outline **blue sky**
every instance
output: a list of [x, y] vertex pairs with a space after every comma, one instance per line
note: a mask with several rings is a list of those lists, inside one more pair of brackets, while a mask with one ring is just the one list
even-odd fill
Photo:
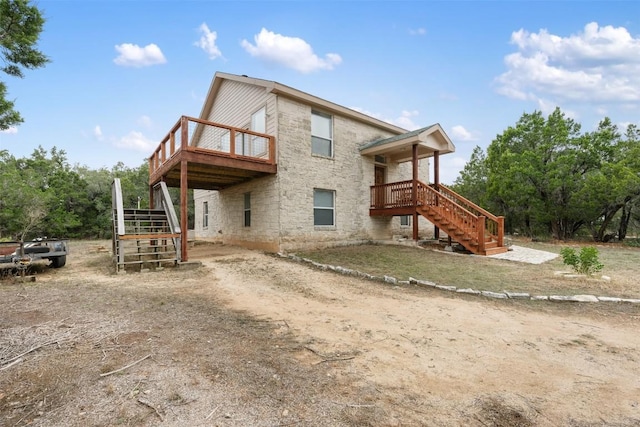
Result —
[[485, 149], [495, 137], [517, 121], [524, 112], [550, 113], [557, 105], [589, 131], [606, 115], [623, 129], [630, 123], [640, 125], [640, 1], [440, 1], [283, 1], [91, 1], [39, 0], [37, 4], [47, 21], [38, 46], [53, 61], [44, 68], [27, 72], [23, 80], [0, 75], [26, 122], [0, 134], [0, 147], [18, 157], [29, 156], [36, 147], [65, 149], [70, 163], [109, 168], [120, 161], [132, 168], [141, 165], [182, 114], [198, 116], [214, 73], [220, 71], [273, 80], [412, 130], [439, 122], [456, 145], [457, 151], [441, 158], [441, 181], [451, 184], [477, 144]]

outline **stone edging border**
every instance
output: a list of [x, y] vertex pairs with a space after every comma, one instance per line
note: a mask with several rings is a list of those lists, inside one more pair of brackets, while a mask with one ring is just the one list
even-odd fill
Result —
[[318, 263], [310, 259], [278, 252], [277, 255], [282, 258], [286, 258], [296, 262], [300, 262], [309, 264], [321, 270], [328, 271], [332, 271], [340, 274], [353, 276], [365, 279], [382, 282], [394, 285], [407, 285], [412, 284], [429, 287], [441, 290], [463, 294], [477, 295], [497, 299], [526, 299], [536, 301], [571, 302], [592, 303], [602, 302], [623, 303], [640, 304], [640, 299], [622, 298], [605, 296], [583, 295], [571, 295], [567, 296], [559, 295], [532, 295], [528, 293], [504, 291], [498, 292], [479, 290], [468, 288], [458, 288], [454, 286], [439, 285], [431, 281], [416, 279], [411, 277], [406, 281], [400, 281], [391, 276], [375, 276], [355, 270], [342, 267]]

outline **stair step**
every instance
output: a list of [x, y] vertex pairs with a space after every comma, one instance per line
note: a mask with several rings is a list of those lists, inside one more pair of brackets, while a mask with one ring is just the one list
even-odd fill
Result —
[[485, 250], [485, 255], [494, 255], [502, 253], [506, 253], [508, 250], [508, 248], [506, 247], [497, 247], [493, 248], [490, 248]]

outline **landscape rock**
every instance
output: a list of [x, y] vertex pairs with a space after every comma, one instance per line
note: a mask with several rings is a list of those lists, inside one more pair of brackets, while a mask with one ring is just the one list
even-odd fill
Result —
[[549, 300], [549, 296], [539, 295], [537, 296], [531, 296], [531, 300], [545, 300], [543, 301]]
[[612, 297], [602, 296], [597, 298], [599, 299], [597, 300], [604, 302], [614, 302], [618, 303], [622, 301], [622, 299], [620, 298]]
[[481, 293], [481, 291], [476, 290], [469, 288], [466, 288], [462, 289], [457, 289], [456, 292], [459, 293], [472, 294], [477, 295]]
[[505, 293], [501, 293], [489, 291], [482, 291], [481, 294], [486, 297], [501, 299], [506, 299], [507, 297], [507, 295]]
[[397, 279], [394, 277], [384, 275], [384, 281], [387, 283], [393, 284], [397, 284]]
[[437, 285], [434, 286], [437, 288], [443, 290], [452, 291], [456, 291], [457, 287], [453, 286]]
[[530, 294], [529, 293], [515, 292], [504, 291], [508, 298], [513, 299], [528, 299], [530, 298]]
[[577, 302], [597, 302], [599, 301], [597, 297], [592, 295], [573, 295], [573, 300]]
[[417, 284], [424, 286], [436, 287], [438, 285], [434, 282], [423, 280], [416, 280]]
[[636, 304], [640, 304], [640, 299], [621, 299], [621, 302], [631, 303]]

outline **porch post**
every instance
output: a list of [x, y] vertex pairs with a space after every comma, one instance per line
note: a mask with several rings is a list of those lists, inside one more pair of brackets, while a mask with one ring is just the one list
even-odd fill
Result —
[[413, 240], [417, 242], [419, 238], [418, 220], [417, 203], [417, 193], [418, 171], [418, 145], [413, 143], [412, 150], [412, 193], [413, 215]]
[[[439, 175], [439, 151], [437, 150], [435, 151], [434, 152], [434, 183], [435, 189], [438, 193], [439, 191], [439, 186], [440, 182]], [[434, 237], [437, 241], [439, 238], [439, 229], [438, 227], [434, 225]], [[437, 204], [437, 196], [436, 198], [436, 206]]]
[[182, 159], [180, 166], [180, 216], [181, 238], [181, 261], [188, 261], [188, 199], [188, 190], [187, 167], [187, 161]]

